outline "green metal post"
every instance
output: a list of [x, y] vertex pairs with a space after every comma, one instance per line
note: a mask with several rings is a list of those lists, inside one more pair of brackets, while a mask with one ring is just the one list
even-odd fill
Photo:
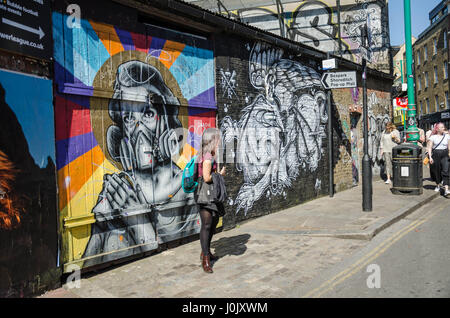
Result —
[[414, 80], [412, 72], [412, 63], [413, 59], [412, 52], [412, 45], [411, 22], [411, 5], [410, 0], [404, 0], [404, 9], [405, 31], [406, 60], [407, 68], [407, 81], [408, 89], [407, 87], [408, 97], [407, 126], [408, 126], [406, 133], [407, 141], [415, 144], [419, 141], [420, 137], [418, 129], [416, 123], [416, 108], [414, 92]]

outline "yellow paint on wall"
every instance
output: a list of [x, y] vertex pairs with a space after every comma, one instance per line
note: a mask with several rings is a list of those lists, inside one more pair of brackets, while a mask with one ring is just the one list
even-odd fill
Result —
[[[92, 214], [92, 210], [96, 204], [103, 185], [103, 178], [104, 174], [119, 173], [120, 171], [116, 168], [106, 159], [102, 164], [87, 181], [69, 203], [72, 217], [77, 216], [84, 216]], [[69, 232], [69, 239], [71, 242], [70, 252], [71, 256], [70, 260], [75, 260], [81, 258], [88, 243], [91, 232], [91, 225], [84, 225], [70, 229], [64, 229]]]

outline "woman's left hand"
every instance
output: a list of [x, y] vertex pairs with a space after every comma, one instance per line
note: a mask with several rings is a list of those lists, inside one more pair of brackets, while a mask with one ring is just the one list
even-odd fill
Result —
[[227, 167], [223, 166], [220, 172], [221, 175], [224, 176], [225, 176], [226, 172], [226, 168]]

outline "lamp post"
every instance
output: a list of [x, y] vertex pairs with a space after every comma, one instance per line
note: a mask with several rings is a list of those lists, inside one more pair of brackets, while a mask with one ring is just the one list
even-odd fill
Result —
[[363, 49], [366, 53], [362, 55], [362, 69], [363, 101], [363, 119], [364, 149], [364, 153], [362, 166], [363, 188], [362, 186], [363, 196], [363, 200], [362, 207], [364, 212], [372, 212], [372, 168], [371, 159], [369, 155], [368, 146], [368, 115], [367, 92], [367, 55], [367, 51], [368, 45], [366, 44], [368, 39], [368, 29], [366, 23], [362, 29], [361, 27], [362, 45]]
[[416, 116], [416, 108], [414, 92], [414, 80], [412, 72], [412, 63], [413, 59], [412, 52], [412, 45], [411, 22], [411, 5], [410, 0], [404, 0], [404, 9], [405, 31], [406, 64], [407, 79], [407, 83], [408, 87], [407, 90], [408, 96], [407, 127], [406, 133], [407, 141], [412, 143], [417, 144], [420, 138], [419, 132], [417, 127]]

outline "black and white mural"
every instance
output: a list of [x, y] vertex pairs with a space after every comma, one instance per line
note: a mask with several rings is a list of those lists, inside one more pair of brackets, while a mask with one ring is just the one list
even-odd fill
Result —
[[[242, 210], [246, 214], [261, 197], [286, 196], [287, 190], [298, 177], [301, 170], [311, 172], [318, 170], [318, 164], [323, 155], [322, 145], [328, 116], [326, 112], [326, 95], [320, 80], [320, 74], [312, 67], [284, 56], [283, 50], [273, 48], [263, 43], [256, 43], [250, 50], [248, 64], [248, 81], [255, 91], [254, 96], [247, 94], [244, 105], [235, 105], [242, 108], [238, 118], [223, 116], [220, 126], [226, 146], [236, 144], [233, 155], [235, 167], [243, 176], [243, 183], [238, 192], [229, 202], [235, 209], [236, 213]], [[316, 188], [320, 188], [321, 180], [315, 180]], [[228, 70], [229, 74], [236, 70]]]

